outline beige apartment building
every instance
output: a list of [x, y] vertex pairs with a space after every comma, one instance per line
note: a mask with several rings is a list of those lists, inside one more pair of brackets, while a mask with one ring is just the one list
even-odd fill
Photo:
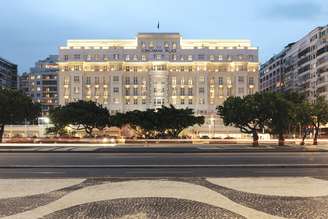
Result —
[[309, 101], [314, 101], [317, 96], [323, 96], [328, 100], [328, 25], [316, 27], [298, 41], [288, 44], [279, 54], [274, 56], [261, 66], [260, 75], [260, 91], [294, 91], [304, 93]]
[[206, 123], [201, 127], [194, 130], [195, 133], [212, 137], [217, 137], [222, 134], [234, 136], [240, 134], [238, 130], [224, 126], [216, 114], [216, 107], [224, 102], [228, 96], [242, 96], [256, 92], [258, 88], [258, 72], [259, 68], [258, 49], [252, 46], [250, 40], [213, 40], [199, 39], [195, 40], [185, 39], [178, 33], [139, 33], [135, 39], [77, 40], [68, 40], [66, 46], [60, 47], [59, 56], [59, 80], [58, 84], [59, 94], [59, 104], [63, 105], [73, 101], [82, 100], [90, 100], [95, 101], [107, 107], [111, 114], [135, 110], [144, 110], [148, 108], [155, 108], [171, 104], [179, 108], [193, 108], [196, 114], [206, 116]]

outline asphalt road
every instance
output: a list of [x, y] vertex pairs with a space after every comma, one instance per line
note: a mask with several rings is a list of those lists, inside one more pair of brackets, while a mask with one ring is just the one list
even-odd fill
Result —
[[254, 176], [328, 176], [328, 153], [324, 153], [316, 152], [312, 153], [306, 152], [299, 152], [267, 153], [262, 152], [258, 153], [155, 153], [136, 153], [138, 154], [121, 153], [112, 154], [106, 153], [0, 153], [0, 178], [72, 177], [197, 177]]

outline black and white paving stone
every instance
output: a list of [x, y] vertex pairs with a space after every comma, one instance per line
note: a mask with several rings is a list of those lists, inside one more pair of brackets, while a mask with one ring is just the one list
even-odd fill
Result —
[[11, 219], [33, 219], [37, 218], [46, 219], [68, 219], [81, 218], [85, 219], [116, 218], [122, 219], [147, 218], [165, 219], [172, 218], [276, 218], [328, 218], [328, 180], [323, 178], [297, 177], [257, 177], [252, 178], [129, 178], [63, 179], [0, 179], [0, 218]]

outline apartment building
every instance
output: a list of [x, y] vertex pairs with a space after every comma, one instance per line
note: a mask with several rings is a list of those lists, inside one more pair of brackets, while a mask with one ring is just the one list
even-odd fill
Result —
[[[324, 96], [328, 99], [328, 25], [321, 27], [317, 27], [301, 39], [286, 46], [282, 52], [272, 58], [261, 66], [260, 75], [260, 91], [295, 91], [304, 93], [307, 98], [312, 101], [318, 96]], [[279, 73], [279, 80], [273, 77]]]
[[12, 63], [7, 60], [0, 57], [0, 87], [2, 88], [6, 88], [17, 89], [17, 65]]
[[46, 58], [35, 63], [35, 66], [31, 68], [29, 73], [22, 74], [19, 78], [19, 88], [27, 95], [31, 97], [33, 101], [41, 103], [43, 116], [48, 116], [49, 110], [59, 105], [58, 96], [57, 83], [58, 85], [58, 65], [57, 63], [58, 59], [58, 55], [51, 55]]

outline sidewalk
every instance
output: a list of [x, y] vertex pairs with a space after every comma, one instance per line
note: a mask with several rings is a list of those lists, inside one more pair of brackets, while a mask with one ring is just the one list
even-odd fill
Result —
[[301, 146], [294, 144], [289, 144], [285, 146], [278, 146], [275, 144], [261, 144], [257, 147], [254, 147], [250, 144], [96, 144], [25, 144], [0, 144], [0, 153], [20, 152], [27, 153], [43, 152], [46, 153], [67, 153], [71, 152], [92, 153], [236, 153], [267, 152], [328, 152], [328, 144], [322, 143], [316, 146], [310, 145]]

